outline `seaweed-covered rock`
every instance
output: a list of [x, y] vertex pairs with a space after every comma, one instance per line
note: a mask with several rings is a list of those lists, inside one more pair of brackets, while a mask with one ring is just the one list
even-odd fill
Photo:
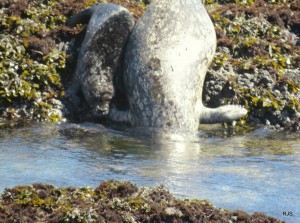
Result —
[[261, 1], [234, 1], [229, 0], [223, 1], [218, 4], [214, 1], [209, 1], [208, 8], [216, 29], [218, 40], [217, 52], [212, 65], [209, 70], [207, 75], [204, 99], [209, 106], [218, 106], [225, 103], [242, 103], [249, 111], [246, 121], [251, 124], [270, 124], [279, 128], [292, 129], [291, 126], [298, 122], [300, 107], [300, 72], [299, 68], [300, 54], [299, 40], [300, 10], [300, 4], [296, 1], [286, 1], [285, 3], [260, 0]]
[[[248, 110], [248, 116], [242, 122], [253, 123], [269, 123], [280, 128], [298, 130], [300, 102], [299, 90], [300, 36], [300, 1], [289, 0], [283, 1], [259, 0], [255, 1], [225, 0], [220, 1], [208, 0], [205, 4], [214, 23], [218, 41], [217, 52], [206, 79], [203, 95], [203, 99], [209, 107], [217, 107], [223, 104], [243, 104]], [[81, 26], [71, 29], [66, 27], [65, 23], [68, 18], [80, 11], [98, 2], [103, 4], [103, 0], [72, 0], [62, 1], [22, 0], [16, 1], [6, 0], [0, 2], [0, 123], [15, 122], [22, 119], [46, 121], [60, 121], [64, 116], [77, 121], [81, 120], [80, 114], [90, 113], [90, 109], [87, 102], [82, 101], [79, 107], [78, 114], [71, 115], [65, 107], [64, 89], [69, 85], [71, 77], [75, 73], [76, 61], [80, 39], [78, 33], [83, 30]], [[109, 0], [104, 2], [119, 4], [129, 9], [136, 19], [143, 14], [146, 6], [140, 1]]]
[[[28, 120], [49, 121], [61, 121], [64, 117], [68, 117], [68, 111], [65, 105], [64, 90], [69, 83], [75, 67], [77, 54], [76, 43], [79, 41], [74, 41], [74, 37], [82, 31], [82, 25], [71, 29], [65, 26], [67, 19], [76, 13], [98, 2], [103, 4], [104, 0], [85, 0], [49, 1], [37, 0], [31, 1], [23, 0], [15, 1], [10, 0], [6, 1], [0, 1], [0, 124], [10, 122], [14, 124], [20, 121]], [[110, 2], [120, 4], [124, 6], [134, 13], [134, 17], [137, 18], [141, 15], [145, 7], [142, 2], [134, 1], [111, 0]]]
[[242, 211], [232, 211], [221, 209], [215, 207], [207, 201], [195, 200], [181, 200], [175, 197], [161, 186], [154, 188], [138, 187], [130, 182], [122, 181], [110, 181], [103, 182], [95, 189], [90, 187], [74, 188], [58, 188], [51, 185], [35, 184], [28, 186], [20, 186], [5, 189], [0, 199], [0, 221], [8, 223], [13, 222], [105, 222], [113, 223], [130, 222], [177, 222], [181, 223], [186, 222], [192, 223], [201, 222], [260, 222], [279, 223], [282, 222], [272, 217], [267, 216], [261, 213], [255, 213], [250, 215]]

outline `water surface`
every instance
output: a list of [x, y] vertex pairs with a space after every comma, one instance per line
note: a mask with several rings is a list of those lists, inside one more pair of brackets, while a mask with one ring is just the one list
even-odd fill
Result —
[[[158, 143], [147, 135], [140, 135], [133, 131], [125, 130], [113, 130], [99, 125], [86, 123], [78, 125], [72, 124], [52, 125], [38, 124], [28, 127], [0, 130], [0, 193], [6, 187], [31, 184], [36, 182], [52, 184], [59, 186], [97, 186], [101, 181], [109, 179], [132, 181], [139, 186], [155, 186], [162, 184], [180, 198], [187, 198], [207, 199], [219, 207], [230, 209], [240, 209], [251, 213], [259, 211], [292, 223], [300, 222], [300, 134], [284, 133], [276, 132], [264, 129], [258, 129], [243, 135], [226, 136], [218, 126], [208, 129], [200, 130], [197, 138], [188, 142], [178, 142], [167, 140]], [[283, 212], [292, 212], [293, 216], [284, 216]]]

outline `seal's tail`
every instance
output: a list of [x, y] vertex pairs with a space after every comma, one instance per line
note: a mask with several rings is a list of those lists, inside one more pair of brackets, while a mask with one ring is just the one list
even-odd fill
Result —
[[244, 108], [238, 105], [226, 105], [215, 108], [211, 108], [203, 107], [202, 112], [201, 110], [200, 122], [201, 124], [216, 123], [227, 122], [231, 122], [241, 118], [242, 117], [247, 114], [247, 110]]

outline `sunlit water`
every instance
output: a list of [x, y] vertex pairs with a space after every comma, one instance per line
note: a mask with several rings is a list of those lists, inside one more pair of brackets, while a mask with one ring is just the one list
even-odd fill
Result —
[[[38, 182], [52, 184], [59, 186], [97, 186], [103, 180], [111, 179], [132, 181], [139, 186], [155, 186], [162, 184], [180, 198], [190, 198], [207, 199], [219, 207], [230, 209], [240, 209], [251, 213], [258, 211], [292, 223], [300, 222], [300, 135], [274, 132], [262, 128], [243, 135], [225, 137], [218, 128], [207, 130], [201, 130], [195, 140], [188, 142], [174, 142], [166, 140], [159, 143], [154, 142], [146, 136], [139, 136], [135, 132], [111, 130], [100, 125], [90, 124], [64, 124], [62, 125], [36, 125], [24, 128], [4, 129], [0, 130], [0, 193], [6, 187], [10, 187]], [[292, 212], [292, 216], [284, 216], [283, 212]]]

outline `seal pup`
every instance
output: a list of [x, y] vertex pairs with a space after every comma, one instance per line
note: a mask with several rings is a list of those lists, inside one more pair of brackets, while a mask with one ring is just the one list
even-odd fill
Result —
[[[122, 87], [123, 85], [121, 66], [121, 59], [126, 42], [131, 31], [134, 25], [134, 21], [133, 17], [129, 11], [123, 7], [113, 4], [97, 4], [70, 18], [67, 22], [67, 26], [74, 27], [79, 23], [88, 24], [83, 42], [80, 49], [77, 64], [76, 71], [70, 91], [74, 96], [74, 92], [81, 90], [85, 99], [91, 108], [93, 117], [105, 117], [109, 112], [111, 102], [118, 99], [124, 95]], [[74, 98], [72, 104], [79, 106]], [[118, 104], [122, 103], [119, 99]]]
[[200, 123], [216, 123], [236, 120], [247, 113], [246, 109], [238, 106], [228, 105], [213, 109], [205, 107], [202, 102], [203, 85], [207, 69], [213, 58], [216, 47], [216, 36], [213, 24], [200, 0], [154, 0], [148, 7], [145, 13], [136, 24], [130, 36], [125, 53], [124, 82], [127, 97], [129, 101], [130, 113], [130, 121], [133, 126], [143, 126], [159, 128], [164, 128], [168, 130], [174, 129], [178, 129], [189, 132], [196, 132]]

